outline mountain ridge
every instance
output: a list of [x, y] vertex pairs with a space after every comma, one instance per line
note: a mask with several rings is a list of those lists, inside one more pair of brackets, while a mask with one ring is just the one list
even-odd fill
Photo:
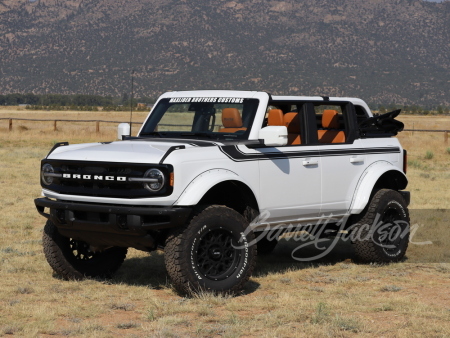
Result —
[[135, 69], [135, 87], [137, 96], [155, 96], [167, 90], [210, 89], [230, 89], [263, 90], [276, 94], [356, 96], [372, 102], [431, 105], [450, 105], [450, 2], [428, 3], [418, 0], [331, 0], [277, 1], [247, 0], [212, 0], [207, 3], [165, 0], [137, 0], [130, 2], [123, 0], [39, 0], [35, 2], [11, 0], [1, 0], [0, 8], [0, 94], [16, 92], [111, 95], [118, 96], [129, 91], [131, 70]]

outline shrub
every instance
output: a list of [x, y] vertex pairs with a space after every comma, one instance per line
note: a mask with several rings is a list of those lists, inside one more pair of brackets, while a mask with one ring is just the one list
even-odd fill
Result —
[[140, 326], [138, 323], [132, 322], [129, 322], [125, 323], [120, 323], [116, 325], [117, 328], [122, 329], [127, 329], [136, 328]]
[[317, 305], [316, 312], [313, 316], [312, 315], [311, 322], [314, 324], [319, 324], [323, 323], [329, 319], [330, 313], [328, 308], [326, 304], [322, 302], [321, 302]]
[[359, 321], [357, 319], [351, 318], [343, 318], [339, 316], [336, 316], [333, 321], [334, 327], [335, 325], [338, 329], [346, 331], [350, 331], [354, 333], [358, 333], [360, 330], [361, 325]]
[[425, 159], [432, 159], [434, 157], [434, 153], [431, 151], [427, 151], [425, 155]]
[[386, 292], [397, 292], [402, 290], [403, 288], [398, 286], [392, 285], [388, 285], [383, 287], [382, 286], [381, 291]]
[[416, 168], [418, 169], [422, 168], [422, 164], [417, 160], [408, 160], [408, 167], [412, 168]]

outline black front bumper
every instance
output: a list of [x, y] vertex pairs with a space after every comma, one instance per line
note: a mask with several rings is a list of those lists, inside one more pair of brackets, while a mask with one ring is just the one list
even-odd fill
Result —
[[[129, 246], [141, 249], [155, 244], [155, 234], [159, 230], [181, 226], [186, 223], [193, 209], [189, 207], [159, 207], [137, 206], [121, 206], [105, 204], [98, 204], [51, 200], [47, 198], [37, 198], [35, 203], [38, 213], [52, 221], [62, 235], [100, 245], [110, 245]], [[44, 212], [46, 208], [50, 209], [48, 213]], [[144, 242], [144, 237], [148, 239]]]

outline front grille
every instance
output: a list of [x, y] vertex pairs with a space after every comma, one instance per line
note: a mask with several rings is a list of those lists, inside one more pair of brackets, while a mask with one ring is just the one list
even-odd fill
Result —
[[[58, 177], [53, 179], [52, 185], [46, 185], [41, 182], [43, 188], [62, 194], [103, 197], [120, 198], [138, 198], [158, 196], [167, 196], [171, 194], [173, 189], [167, 184], [170, 180], [169, 176], [173, 169], [171, 165], [117, 163], [111, 162], [81, 162], [50, 160], [44, 159], [41, 164], [41, 167], [47, 163], [51, 164], [56, 174], [70, 174], [70, 178]], [[160, 191], [156, 192], [152, 192], [144, 188], [142, 182], [116, 181], [117, 177], [124, 178], [135, 177], [142, 178], [147, 170], [155, 167], [164, 173], [166, 185]], [[104, 177], [111, 177], [115, 180], [93, 180], [94, 175]], [[79, 174], [79, 179], [71, 178]], [[92, 179], [84, 179], [88, 177], [92, 177]]]

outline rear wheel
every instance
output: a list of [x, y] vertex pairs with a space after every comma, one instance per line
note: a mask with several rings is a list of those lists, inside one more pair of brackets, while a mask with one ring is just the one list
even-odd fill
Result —
[[248, 223], [240, 214], [228, 207], [214, 205], [205, 208], [184, 227], [176, 230], [167, 238], [165, 249], [165, 262], [168, 273], [177, 289], [183, 293], [191, 293], [201, 291], [210, 291], [216, 293], [229, 293], [234, 294], [241, 290], [249, 278], [254, 268], [256, 256], [256, 246], [248, 246], [254, 238], [253, 232], [245, 233]]
[[404, 256], [408, 246], [410, 230], [409, 219], [409, 213], [405, 202], [403, 198], [397, 191], [386, 189], [382, 189], [375, 193], [360, 221], [354, 226], [353, 235], [353, 241], [356, 255], [359, 261], [366, 262], [385, 263], [400, 261]]
[[48, 220], [44, 228], [43, 241], [44, 254], [49, 264], [56, 273], [69, 280], [79, 280], [88, 277], [109, 277], [116, 272], [123, 262], [127, 253], [127, 248], [117, 247], [113, 247], [100, 252], [92, 252], [88, 243], [65, 237], [60, 235], [56, 227], [51, 221]]

